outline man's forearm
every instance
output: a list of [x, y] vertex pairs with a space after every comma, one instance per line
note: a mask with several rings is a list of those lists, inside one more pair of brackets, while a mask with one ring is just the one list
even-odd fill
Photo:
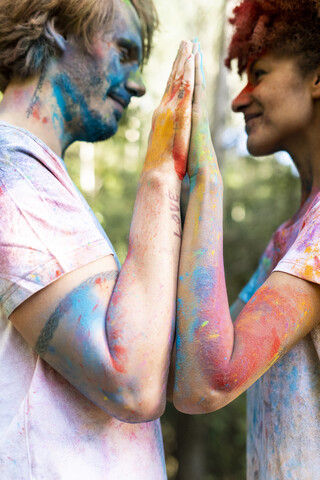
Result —
[[[150, 401], [157, 398], [164, 402], [167, 378], [173, 339], [178, 262], [180, 247], [180, 217], [179, 204], [181, 183], [175, 174], [163, 176], [159, 171], [150, 171], [142, 175], [135, 206], [131, 228], [128, 255], [121, 271], [109, 305], [106, 325], [110, 351], [121, 374], [132, 378], [136, 376], [142, 390], [150, 397]], [[119, 345], [123, 345], [123, 349], [119, 349]]]

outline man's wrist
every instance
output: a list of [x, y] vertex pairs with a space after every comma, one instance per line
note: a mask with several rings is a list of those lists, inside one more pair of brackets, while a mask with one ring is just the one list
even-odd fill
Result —
[[147, 182], [148, 183], [160, 186], [162, 185], [169, 186], [174, 188], [176, 187], [180, 192], [182, 182], [179, 178], [174, 168], [171, 168], [171, 166], [166, 165], [162, 165], [154, 168], [143, 169], [140, 180], [140, 184]]

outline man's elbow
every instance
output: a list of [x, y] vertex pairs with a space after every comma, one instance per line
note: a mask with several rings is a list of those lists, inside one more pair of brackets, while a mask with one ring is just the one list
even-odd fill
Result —
[[124, 395], [118, 412], [117, 418], [122, 421], [132, 423], [141, 423], [155, 420], [162, 416], [164, 412], [166, 404], [165, 392], [159, 391], [159, 389], [151, 388], [146, 388], [136, 392], [130, 392]]

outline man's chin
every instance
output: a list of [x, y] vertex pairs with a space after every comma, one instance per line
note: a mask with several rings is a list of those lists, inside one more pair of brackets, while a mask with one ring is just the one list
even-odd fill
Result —
[[120, 120], [122, 115], [115, 114], [109, 117], [104, 118], [100, 115], [95, 114], [90, 116], [90, 118], [86, 118], [84, 122], [84, 129], [86, 138], [85, 140], [89, 142], [94, 142], [103, 141], [108, 139], [115, 135], [118, 129], [118, 123]]

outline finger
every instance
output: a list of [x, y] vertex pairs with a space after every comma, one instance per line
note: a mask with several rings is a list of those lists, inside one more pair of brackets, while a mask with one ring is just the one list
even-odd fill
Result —
[[[195, 77], [195, 58], [192, 52], [189, 57], [185, 61], [183, 77], [182, 76], [179, 92], [179, 99], [183, 99], [186, 97], [191, 97], [192, 99], [194, 89]], [[191, 102], [190, 105], [191, 107]]]
[[192, 52], [195, 56], [197, 52], [198, 54], [199, 48], [199, 42], [197, 38], [193, 40], [193, 50]]
[[172, 97], [172, 92], [176, 92], [179, 87], [179, 85], [182, 80], [184, 73], [185, 60], [189, 57], [192, 51], [192, 42], [188, 41], [184, 41], [179, 52], [178, 56], [168, 82], [166, 92]]
[[199, 48], [200, 54], [200, 71], [201, 71], [203, 87], [206, 88], [206, 83], [204, 71], [203, 62], [203, 53], [201, 48]]
[[186, 43], [185, 41], [181, 41], [179, 48], [168, 79], [166, 88], [165, 93], [166, 94], [171, 88], [177, 75], [177, 69], [180, 68], [181, 58], [186, 47]]
[[185, 41], [181, 41], [179, 47], [176, 57], [173, 64], [171, 72], [169, 76], [169, 80], [175, 77], [177, 69], [178, 64], [180, 60], [182, 52], [185, 47]]
[[197, 108], [201, 103], [203, 95], [203, 78], [201, 68], [201, 55], [199, 51], [195, 56], [195, 71], [194, 92], [194, 106]]
[[181, 51], [181, 54], [178, 60], [177, 65], [176, 73], [175, 77], [180, 79], [183, 73], [183, 72], [186, 59], [191, 55], [193, 46], [192, 42], [188, 41], [184, 41], [184, 45]]

